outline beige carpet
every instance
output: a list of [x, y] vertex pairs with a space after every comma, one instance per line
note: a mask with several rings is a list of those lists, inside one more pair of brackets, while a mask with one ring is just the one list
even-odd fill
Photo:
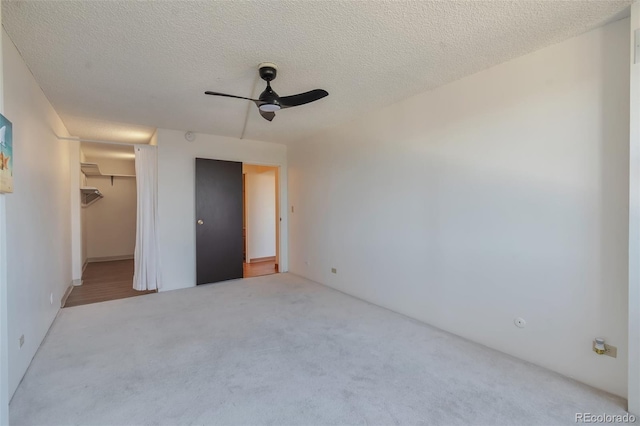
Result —
[[11, 425], [235, 424], [240, 425], [381, 425], [404, 424], [449, 425], [534, 425], [575, 424], [575, 412], [623, 414], [624, 401], [546, 370], [454, 336], [290, 274], [279, 274], [63, 309], [9, 405]]

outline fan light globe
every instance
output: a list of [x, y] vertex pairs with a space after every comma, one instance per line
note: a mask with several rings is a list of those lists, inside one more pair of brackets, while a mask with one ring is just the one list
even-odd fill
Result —
[[274, 112], [280, 110], [281, 108], [279, 105], [275, 104], [263, 104], [259, 106], [259, 108], [260, 110], [266, 112]]

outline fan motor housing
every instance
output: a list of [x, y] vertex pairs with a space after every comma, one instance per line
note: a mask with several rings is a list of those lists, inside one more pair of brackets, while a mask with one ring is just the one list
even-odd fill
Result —
[[259, 74], [262, 79], [268, 82], [272, 81], [276, 78], [277, 72], [277, 68], [275, 64], [271, 63], [261, 63], [259, 66]]

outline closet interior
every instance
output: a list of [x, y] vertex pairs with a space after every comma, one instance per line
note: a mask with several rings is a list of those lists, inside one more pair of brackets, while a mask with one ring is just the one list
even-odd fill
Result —
[[129, 297], [148, 293], [133, 290], [133, 268], [136, 233], [137, 202], [134, 145], [127, 145], [81, 142], [80, 188], [81, 194], [81, 221], [83, 272], [81, 285], [74, 288], [67, 299], [65, 306], [73, 306]]

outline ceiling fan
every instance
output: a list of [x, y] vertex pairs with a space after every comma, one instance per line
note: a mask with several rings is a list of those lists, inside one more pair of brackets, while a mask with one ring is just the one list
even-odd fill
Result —
[[270, 82], [276, 78], [277, 70], [277, 66], [272, 63], [261, 63], [259, 66], [259, 74], [261, 78], [267, 82], [267, 87], [261, 94], [258, 99], [254, 99], [210, 91], [206, 91], [205, 94], [210, 95], [219, 96], [242, 99], [253, 101], [257, 106], [262, 117], [271, 122], [275, 116], [275, 111], [286, 108], [294, 107], [316, 101], [324, 97], [328, 96], [328, 91], [317, 89], [295, 95], [281, 97], [270, 87]]

